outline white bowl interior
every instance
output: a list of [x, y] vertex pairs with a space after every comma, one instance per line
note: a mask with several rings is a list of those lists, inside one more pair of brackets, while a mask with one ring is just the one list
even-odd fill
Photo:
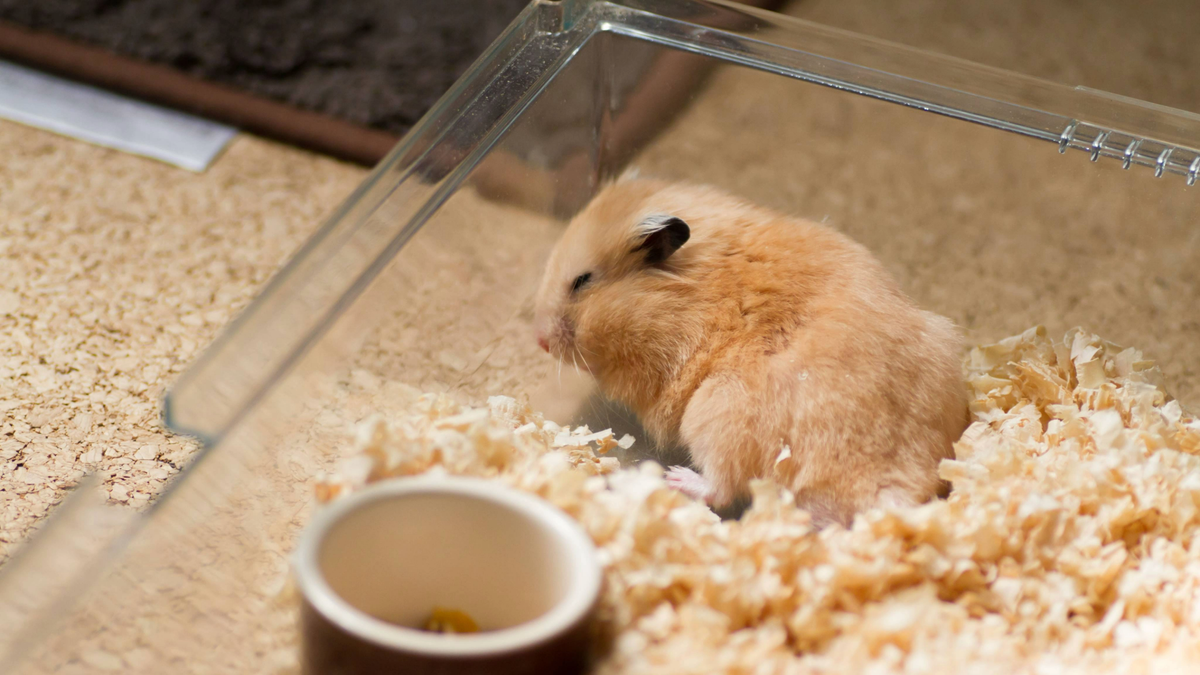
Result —
[[333, 592], [348, 604], [373, 617], [402, 627], [421, 628], [435, 606], [463, 610], [486, 631], [515, 627], [545, 614], [565, 598], [577, 573], [578, 556], [552, 525], [508, 504], [462, 493], [413, 492], [372, 501], [345, 515], [332, 525], [318, 551], [318, 569]]

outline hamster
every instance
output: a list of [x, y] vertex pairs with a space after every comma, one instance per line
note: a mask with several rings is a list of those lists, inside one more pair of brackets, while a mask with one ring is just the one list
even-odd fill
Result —
[[574, 363], [590, 372], [604, 394], [627, 405], [659, 443], [683, 443], [699, 472], [675, 466], [666, 473], [670, 485], [719, 507], [747, 494], [751, 479], [770, 477], [791, 489], [818, 526], [833, 522], [849, 525], [855, 513], [874, 507], [918, 504], [935, 496], [941, 484], [936, 469], [968, 424], [966, 389], [960, 367], [961, 338], [950, 320], [917, 308], [867, 249], [830, 228], [758, 207], [712, 187], [634, 178], [609, 184], [572, 220], [551, 255], [535, 300], [535, 328], [540, 346], [564, 363]]

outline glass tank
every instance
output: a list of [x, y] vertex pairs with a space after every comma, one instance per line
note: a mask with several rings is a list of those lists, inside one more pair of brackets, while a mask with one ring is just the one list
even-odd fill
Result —
[[[204, 449], [150, 509], [136, 514], [105, 505], [85, 480], [26, 548], [0, 571], [0, 665], [2, 672], [293, 672], [296, 668], [296, 607], [285, 591], [291, 547], [314, 508], [313, 482], [350, 452], [356, 422], [393, 409], [411, 387], [481, 404], [489, 395], [527, 396], [555, 420], [639, 433], [629, 414], [599, 398], [586, 380], [561, 371], [532, 338], [532, 298], [549, 252], [569, 219], [605, 181], [630, 167], [654, 176], [712, 184], [761, 204], [831, 225], [868, 247], [920, 305], [954, 319], [974, 345], [1045, 324], [1053, 336], [1079, 324], [1117, 343], [1138, 347], [1162, 366], [1168, 388], [1187, 408], [1200, 410], [1200, 187], [1200, 116], [1095, 91], [1045, 82], [717, 0], [536, 0], [388, 156], [173, 387], [164, 404], [168, 427], [203, 439]], [[665, 463], [678, 449], [644, 450]]]

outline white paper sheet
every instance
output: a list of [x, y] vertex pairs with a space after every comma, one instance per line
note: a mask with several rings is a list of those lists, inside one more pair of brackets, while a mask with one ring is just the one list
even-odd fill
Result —
[[0, 117], [100, 145], [155, 159], [197, 172], [204, 171], [236, 133], [236, 129], [187, 114], [149, 104], [0, 60]]

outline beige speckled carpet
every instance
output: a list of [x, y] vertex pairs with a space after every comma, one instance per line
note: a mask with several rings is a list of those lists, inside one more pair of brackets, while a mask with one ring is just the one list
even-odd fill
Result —
[[0, 561], [85, 469], [98, 469], [107, 480], [113, 501], [144, 505], [197, 449], [195, 442], [165, 434], [160, 421], [161, 393], [223, 325], [253, 297], [262, 283], [366, 173], [360, 169], [247, 136], [238, 137], [207, 173], [200, 175], [0, 120], [0, 422]]
[[[207, 174], [199, 175], [0, 121], [0, 551], [1, 561], [86, 467], [104, 473], [113, 501], [145, 505], [195, 450], [195, 444], [162, 432], [158, 398], [166, 386], [365, 174], [359, 169], [245, 136], [238, 138]], [[1126, 255], [1127, 219], [1152, 200], [1129, 187], [1134, 180], [1176, 215], [1197, 212], [1178, 195], [1182, 188], [1105, 168], [1086, 174], [1087, 189], [1114, 188], [1126, 197], [1115, 211], [1096, 210], [1097, 222], [1084, 219], [1093, 198], [1060, 172], [1086, 166], [1086, 157], [1061, 158], [1046, 146], [1004, 137], [989, 151], [969, 145], [984, 137], [979, 130], [946, 120], [929, 123], [943, 132], [932, 145], [919, 135], [893, 139], [883, 132], [912, 124], [914, 113], [787, 84], [762, 74], [721, 74], [686, 116], [641, 159], [668, 174], [718, 182], [765, 203], [831, 220], [876, 249], [919, 300], [967, 325], [973, 339], [997, 338], [1035, 323], [1084, 322], [1108, 337], [1133, 343], [1162, 362], [1172, 389], [1191, 404], [1200, 400], [1197, 372], [1199, 281], [1186, 264], [1196, 261], [1196, 236], [1160, 225], [1137, 259]], [[944, 0], [881, 3], [876, 0], [807, 0], [791, 7], [795, 15], [1036, 75], [1093, 86], [1195, 110], [1200, 108], [1200, 88], [1194, 75], [1200, 56], [1191, 39], [1198, 6], [1178, 1], [1151, 14], [1133, 3], [1023, 2], [954, 3]], [[816, 128], [828, 137], [809, 156], [826, 164], [797, 162], [803, 154], [733, 143], [729, 121], [803, 150], [796, 128]], [[1030, 259], [1019, 238], [1041, 229], [1011, 206], [1030, 193], [1041, 199], [1026, 210], [1061, 215], [1044, 258]], [[1051, 260], [1087, 240], [1086, 289], [1042, 295], [1040, 284], [1065, 289], [1075, 280]], [[913, 193], [920, 180], [888, 182], [891, 175], [937, 165], [923, 185], [957, 185], [958, 194]], [[894, 157], [867, 175], [853, 175], [871, 164], [837, 160], [869, 147]], [[998, 251], [971, 268], [949, 257], [982, 246]], [[832, 180], [818, 195], [800, 179], [819, 175]], [[872, 218], [889, 211], [901, 214], [881, 230]], [[995, 172], [970, 170], [988, 156], [996, 156]], [[705, 152], [705, 138], [739, 150]], [[1003, 217], [976, 219], [995, 205]], [[977, 223], [963, 238], [955, 223]]]
[[803, 0], [791, 3], [786, 13], [800, 18], [1073, 86], [1080, 85], [1194, 112], [1200, 112], [1200, 51], [1195, 48], [1194, 30], [1200, 23], [1200, 5], [1190, 0], [1162, 0], [1151, 4], [1118, 0], [977, 0], [969, 3], [956, 0], [901, 0], [893, 3], [876, 0]]

